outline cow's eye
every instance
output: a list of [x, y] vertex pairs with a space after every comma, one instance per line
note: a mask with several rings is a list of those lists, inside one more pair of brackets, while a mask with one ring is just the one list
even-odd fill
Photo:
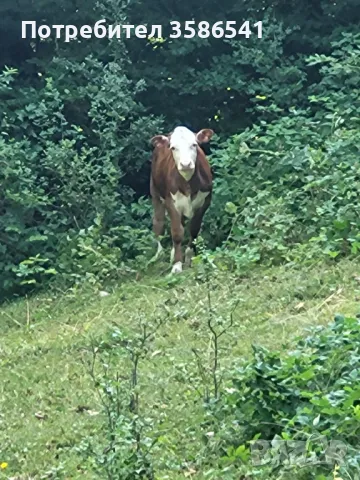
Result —
[[195, 142], [192, 146], [194, 147], [192, 148], [196, 148], [197, 146], [197, 144]]
[[175, 146], [173, 146], [172, 145], [171, 150], [175, 150]]

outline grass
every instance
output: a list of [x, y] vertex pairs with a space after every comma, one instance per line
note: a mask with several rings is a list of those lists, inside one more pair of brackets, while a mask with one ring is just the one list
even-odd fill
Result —
[[[11, 303], [0, 308], [0, 323], [2, 330], [0, 341], [0, 461], [9, 465], [0, 471], [0, 478], [17, 480], [50, 478], [89, 479], [98, 478], [77, 450], [85, 438], [101, 443], [104, 420], [104, 413], [95, 387], [84, 365], [90, 343], [105, 340], [116, 326], [129, 337], [138, 331], [140, 323], [146, 321], [150, 324], [160, 318], [166, 319], [158, 331], [151, 349], [139, 365], [140, 412], [152, 418], [154, 430], [161, 431], [162, 445], [153, 451], [155, 469], [158, 479], [205, 478], [199, 457], [204, 433], [200, 426], [203, 419], [202, 401], [197, 392], [205, 389], [192, 349], [196, 349], [205, 366], [211, 356], [209, 345], [210, 333], [207, 323], [209, 314], [206, 285], [196, 278], [191, 270], [172, 281], [164, 277], [145, 277], [136, 281], [127, 281], [111, 291], [109, 296], [102, 297], [90, 290], [70, 291], [61, 295], [50, 293]], [[220, 339], [221, 367], [225, 373], [250, 355], [252, 343], [261, 344], [269, 348], [279, 348], [303, 333], [308, 326], [330, 323], [336, 313], [357, 315], [359, 306], [360, 287], [357, 277], [359, 263], [345, 260], [331, 266], [323, 265], [295, 270], [284, 267], [255, 269], [252, 273], [241, 277], [222, 272], [213, 277], [210, 287], [212, 306], [217, 318], [227, 320], [236, 300], [232, 328]], [[121, 357], [116, 367], [124, 377], [129, 373], [129, 361]]]

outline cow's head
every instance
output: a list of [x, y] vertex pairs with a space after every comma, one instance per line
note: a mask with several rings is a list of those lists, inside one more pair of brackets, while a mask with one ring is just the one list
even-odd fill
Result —
[[152, 138], [151, 142], [154, 147], [160, 147], [170, 148], [177, 168], [179, 172], [185, 179], [189, 179], [194, 174], [198, 150], [198, 144], [209, 142], [214, 133], [212, 129], [202, 129], [196, 134], [185, 127], [180, 126], [175, 128], [173, 132], [167, 136], [163, 135], [158, 135]]

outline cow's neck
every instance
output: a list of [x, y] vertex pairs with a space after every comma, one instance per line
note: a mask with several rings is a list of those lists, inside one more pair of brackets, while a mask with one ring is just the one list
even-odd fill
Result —
[[179, 172], [180, 176], [187, 182], [191, 182], [190, 181], [195, 174], [195, 168], [193, 171], [187, 172]]
[[[188, 181], [178, 172], [177, 192], [178, 191], [187, 196], [191, 196], [191, 197], [197, 194], [201, 187], [201, 183], [199, 178], [198, 169], [196, 166], [195, 169], [194, 173]], [[176, 193], [175, 191], [172, 193]]]

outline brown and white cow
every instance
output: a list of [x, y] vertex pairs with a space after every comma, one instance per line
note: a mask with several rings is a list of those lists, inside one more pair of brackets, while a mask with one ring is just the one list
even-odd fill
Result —
[[203, 217], [211, 202], [212, 190], [212, 175], [210, 166], [206, 157], [199, 144], [208, 142], [215, 133], [210, 129], [203, 129], [196, 134], [185, 127], [180, 126], [175, 128], [170, 135], [157, 135], [151, 139], [151, 144], [155, 147], [153, 152], [151, 172], [150, 189], [154, 211], [153, 222], [153, 230], [158, 242], [158, 250], [156, 257], [160, 254], [162, 247], [158, 237], [164, 233], [165, 212], [169, 215], [171, 223], [171, 233], [173, 244], [171, 255], [172, 273], [178, 273], [182, 271], [183, 262], [182, 243], [184, 235], [184, 218], [190, 219], [190, 240], [185, 255], [185, 263], [189, 265], [194, 252], [194, 241], [199, 233]]

